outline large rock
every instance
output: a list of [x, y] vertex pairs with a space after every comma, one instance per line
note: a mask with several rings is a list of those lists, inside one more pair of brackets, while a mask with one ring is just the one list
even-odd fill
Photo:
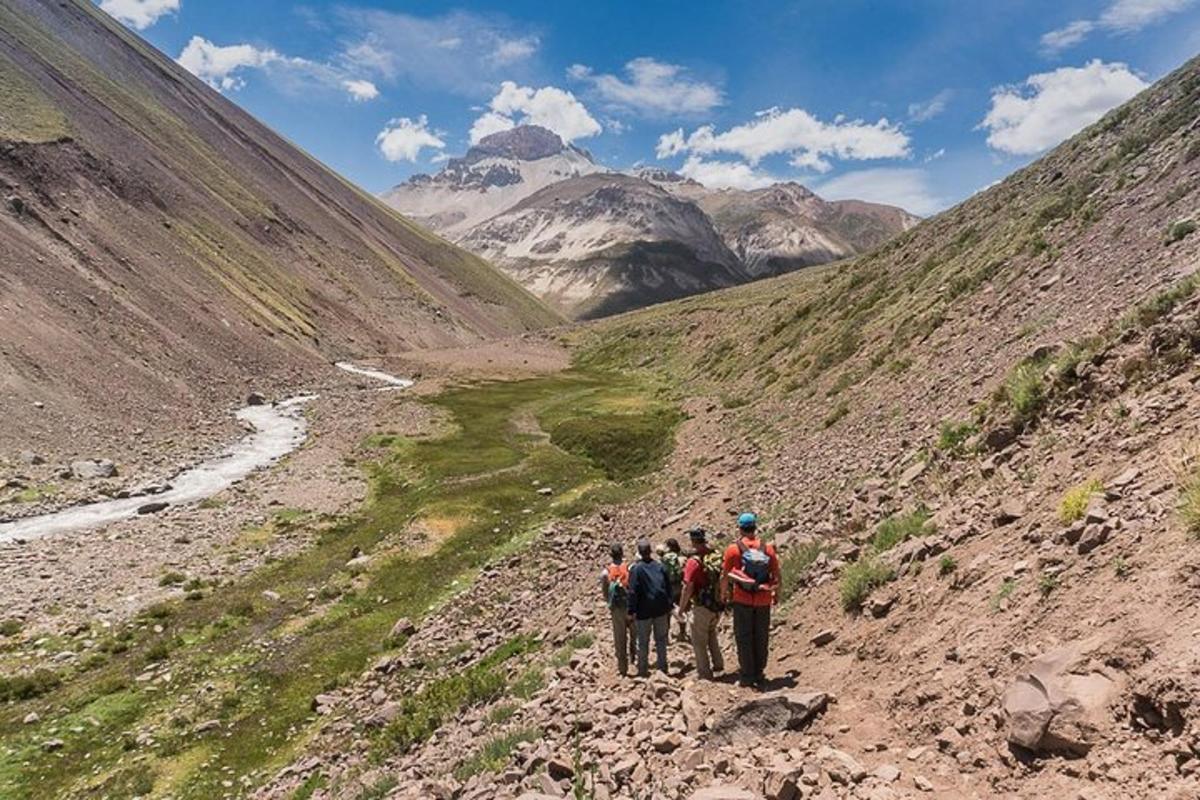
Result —
[[1123, 684], [1121, 677], [1090, 657], [1102, 640], [1094, 639], [1065, 646], [1037, 657], [1026, 672], [1019, 675], [1005, 691], [1003, 705], [1009, 728], [1007, 738], [1010, 743], [1040, 754], [1084, 755], [1097, 742], [1106, 723], [1110, 721], [1109, 707], [1122, 690]]
[[86, 459], [72, 462], [70, 466], [71, 472], [74, 477], [85, 480], [92, 479], [110, 478], [117, 474], [116, 465], [109, 459]]
[[715, 722], [708, 738], [711, 743], [732, 743], [754, 741], [757, 737], [784, 730], [798, 730], [803, 728], [827, 707], [828, 697], [825, 693], [811, 689], [794, 689], [768, 693], [747, 701], [725, 713]]

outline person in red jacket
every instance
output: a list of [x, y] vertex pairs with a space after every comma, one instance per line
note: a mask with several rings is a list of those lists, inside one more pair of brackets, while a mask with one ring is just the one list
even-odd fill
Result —
[[765, 682], [765, 669], [768, 657], [771, 609], [775, 602], [780, 579], [780, 566], [774, 547], [762, 541], [757, 532], [757, 517], [751, 513], [744, 513], [738, 519], [739, 534], [735, 542], [726, 549], [722, 569], [722, 596], [732, 607], [734, 635], [739, 665], [739, 684], [743, 686], [762, 686]]

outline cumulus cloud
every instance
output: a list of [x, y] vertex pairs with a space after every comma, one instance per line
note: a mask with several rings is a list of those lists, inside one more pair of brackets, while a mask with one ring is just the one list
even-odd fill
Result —
[[100, 8], [118, 20], [138, 30], [143, 30], [153, 25], [160, 18], [168, 14], [177, 12], [180, 8], [180, 0], [100, 0]]
[[1098, 18], [1073, 20], [1061, 28], [1050, 31], [1041, 37], [1041, 45], [1046, 52], [1053, 54], [1079, 43], [1098, 30], [1119, 34], [1134, 33], [1159, 22], [1192, 6], [1197, 0], [1112, 0]]
[[470, 134], [472, 144], [477, 143], [484, 136], [522, 124], [540, 125], [554, 132], [567, 142], [596, 135], [603, 129], [573, 93], [551, 86], [536, 88], [521, 86], [511, 81], [504, 81], [499, 91], [490, 101], [489, 110], [479, 117], [473, 125]]
[[342, 85], [349, 94], [351, 98], [357, 102], [364, 102], [372, 100], [379, 96], [379, 91], [375, 84], [370, 81], [359, 79], [347, 79], [342, 82]]
[[953, 95], [952, 89], [943, 89], [931, 98], [922, 102], [911, 103], [908, 107], [908, 118], [915, 122], [924, 122], [932, 119], [943, 113]]
[[409, 118], [392, 119], [385, 128], [377, 135], [376, 143], [384, 157], [391, 162], [403, 161], [416, 162], [422, 150], [426, 148], [440, 150], [445, 148], [445, 142], [437, 135], [428, 129], [428, 122], [425, 115], [421, 115], [415, 121]]
[[992, 148], [1009, 154], [1030, 155], [1047, 150], [1103, 116], [1108, 111], [1149, 86], [1123, 63], [1104, 63], [1096, 58], [1082, 67], [1065, 67], [1049, 72], [1032, 75], [1019, 85], [998, 87], [993, 90], [991, 108], [979, 127], [988, 130], [987, 142]]
[[888, 168], [884, 167], [853, 171], [830, 179], [813, 187], [815, 192], [828, 200], [854, 199], [897, 206], [915, 214], [926, 216], [936, 213], [947, 206], [948, 202], [936, 194], [931, 187], [928, 173], [922, 169], [910, 168]]
[[611, 74], [596, 74], [586, 65], [576, 64], [567, 69], [570, 78], [588, 83], [607, 106], [624, 109], [648, 116], [662, 116], [704, 113], [724, 103], [723, 94], [717, 86], [690, 77], [683, 67], [647, 57], [639, 57], [625, 64], [625, 79]]
[[271, 49], [263, 49], [247, 44], [219, 46], [200, 36], [193, 36], [178, 58], [178, 63], [194, 75], [218, 89], [227, 91], [236, 90], [245, 85], [240, 73], [247, 68], [259, 68], [284, 60], [283, 56]]
[[907, 157], [909, 153], [909, 136], [885, 118], [873, 123], [836, 117], [832, 122], [823, 122], [804, 110], [772, 108], [759, 113], [754, 120], [720, 133], [711, 125], [701, 126], [684, 139], [682, 130], [660, 137], [657, 149], [660, 158], [685, 152], [703, 156], [721, 153], [738, 155], [754, 166], [764, 157], [787, 153], [794, 166], [824, 172], [831, 168], [830, 158], [849, 160]]
[[349, 71], [362, 73], [383, 82], [406, 81], [427, 89], [447, 91], [472, 96], [489, 91], [502, 79], [520, 78], [539, 52], [540, 38], [537, 32], [519, 27], [501, 15], [456, 11], [437, 16], [422, 16], [397, 11], [357, 8], [338, 8], [335, 20], [346, 31], [341, 38], [346, 42], [338, 62]]
[[777, 182], [776, 178], [764, 172], [757, 170], [746, 163], [715, 160], [706, 161], [696, 156], [689, 156], [682, 167], [678, 170], [681, 175], [697, 181], [707, 187], [715, 189], [732, 188], [747, 190], [761, 188]]

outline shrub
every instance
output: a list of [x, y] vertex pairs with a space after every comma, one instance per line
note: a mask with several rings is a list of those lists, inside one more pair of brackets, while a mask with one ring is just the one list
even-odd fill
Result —
[[61, 683], [59, 676], [51, 670], [41, 668], [29, 673], [10, 676], [0, 676], [0, 702], [4, 702], [26, 700], [38, 697], [47, 693], [58, 687]]
[[505, 765], [518, 745], [523, 743], [537, 741], [542, 735], [541, 730], [536, 728], [522, 728], [488, 739], [478, 752], [464, 760], [454, 771], [454, 778], [464, 781], [478, 774], [497, 771]]
[[1172, 244], [1181, 240], [1192, 234], [1197, 230], [1198, 226], [1194, 220], [1189, 219], [1175, 222], [1168, 229], [1165, 240], [1166, 244]]
[[488, 722], [495, 725], [503, 724], [513, 717], [517, 709], [515, 705], [507, 703], [504, 703], [493, 706], [489, 711], [487, 717]]
[[958, 455], [962, 453], [966, 441], [978, 432], [978, 426], [971, 422], [964, 422], [944, 421], [941, 426], [937, 445], [938, 449], [953, 455]]
[[[910, 512], [893, 515], [883, 520], [878, 526], [876, 532], [871, 541], [871, 549], [874, 554], [881, 554], [886, 552], [909, 538], [926, 533], [926, 525], [930, 518], [930, 512], [922, 506]], [[932, 529], [927, 532], [933, 533]]]
[[849, 612], [861, 609], [863, 603], [872, 590], [887, 583], [893, 579], [895, 574], [893, 569], [880, 561], [874, 555], [868, 555], [844, 569], [839, 587], [841, 604], [844, 610]]
[[827, 429], [831, 427], [843, 418], [849, 413], [849, 404], [844, 400], [838, 403], [822, 421], [822, 428]]
[[781, 580], [778, 592], [778, 601], [782, 603], [787, 601], [801, 586], [806, 571], [821, 554], [830, 552], [828, 546], [823, 543], [812, 542], [806, 544], [789, 547], [783, 554], [780, 560]]
[[954, 572], [957, 567], [956, 561], [952, 555], [946, 554], [939, 559], [938, 571], [939, 569], [939, 575], [944, 577]]
[[1005, 578], [1002, 582], [998, 591], [991, 601], [991, 607], [993, 611], [999, 611], [1003, 602], [1010, 597], [1015, 592], [1016, 586], [1016, 580], [1009, 578]]
[[1124, 579], [1128, 578], [1132, 571], [1132, 569], [1128, 562], [1123, 557], [1116, 557], [1112, 563], [1115, 576], [1120, 579]]
[[9, 637], [17, 635], [23, 629], [23, 624], [20, 620], [14, 619], [6, 619], [0, 622], [0, 636]]
[[1043, 599], [1048, 598], [1051, 593], [1062, 584], [1058, 576], [1053, 574], [1043, 574], [1039, 581], [1039, 591]]
[[183, 573], [176, 571], [170, 571], [163, 575], [159, 581], [159, 586], [165, 587], [183, 584], [187, 579]]
[[1200, 473], [1194, 473], [1184, 478], [1179, 488], [1179, 502], [1178, 511], [1180, 518], [1188, 532], [1193, 538], [1200, 539]]
[[1060, 503], [1058, 514], [1061, 521], [1065, 524], [1070, 525], [1083, 517], [1092, 498], [1097, 494], [1103, 491], [1103, 483], [1096, 479], [1092, 479], [1067, 491]]
[[1036, 417], [1043, 407], [1046, 400], [1045, 390], [1042, 380], [1044, 365], [1042, 361], [1025, 361], [1018, 365], [1007, 377], [1003, 389], [1004, 397], [1013, 411], [1016, 422], [1027, 423]]

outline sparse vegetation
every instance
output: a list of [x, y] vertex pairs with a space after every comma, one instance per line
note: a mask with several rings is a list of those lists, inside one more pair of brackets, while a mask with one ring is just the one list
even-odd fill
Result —
[[992, 599], [991, 603], [991, 607], [994, 612], [1001, 610], [1004, 604], [1014, 593], [1018, 584], [1013, 578], [1006, 578], [1002, 582], [996, 594]]
[[1038, 585], [1039, 592], [1043, 600], [1047, 598], [1062, 584], [1060, 579], [1056, 574], [1046, 573], [1041, 576]]
[[0, 676], [0, 702], [22, 701], [42, 696], [56, 688], [61, 684], [61, 678], [53, 671], [44, 668], [40, 668], [32, 672], [8, 676]]
[[1092, 498], [1103, 491], [1103, 483], [1097, 479], [1092, 479], [1067, 491], [1060, 502], [1058, 513], [1060, 520], [1065, 524], [1070, 525], [1083, 517]]
[[183, 584], [187, 581], [187, 576], [181, 572], [175, 571], [169, 571], [162, 576], [159, 581], [159, 586], [166, 587], [175, 586]]
[[947, 421], [942, 423], [937, 444], [938, 449], [955, 456], [963, 454], [965, 450], [965, 443], [980, 430], [973, 422], [963, 422]]
[[1169, 226], [1165, 239], [1167, 245], [1173, 244], [1189, 236], [1196, 231], [1198, 226], [1196, 221], [1191, 219], [1187, 219], [1178, 221]]
[[1113, 561], [1112, 565], [1115, 576], [1119, 579], [1127, 579], [1132, 573], [1132, 568], [1125, 558], [1117, 556]]
[[957, 567], [957, 563], [953, 556], [949, 554], [945, 554], [940, 557], [938, 564], [938, 572], [939, 576], [944, 577], [949, 575], [956, 571]]
[[872, 553], [881, 554], [912, 537], [935, 532], [932, 526], [928, 526], [931, 516], [927, 508], [921, 506], [911, 511], [890, 516], [879, 524], [870, 544]]
[[822, 428], [828, 429], [849, 414], [849, 405], [847, 401], [841, 399], [822, 421]]
[[1037, 360], [1028, 360], [1019, 364], [1008, 376], [1003, 386], [1003, 396], [1012, 410], [1015, 421], [1022, 424], [1028, 424], [1041, 412], [1046, 399], [1046, 395], [1042, 377], [1045, 367], [1045, 362]]
[[20, 633], [23, 628], [23, 623], [19, 620], [10, 618], [0, 621], [0, 636], [9, 637], [13, 637]]
[[476, 775], [487, 772], [494, 772], [500, 769], [507, 763], [516, 747], [523, 743], [537, 741], [542, 732], [536, 728], [520, 728], [488, 739], [478, 751], [463, 761], [454, 769], [454, 775], [457, 780], [464, 781]]
[[778, 593], [778, 602], [783, 603], [792, 597], [802, 584], [807, 571], [820, 555], [830, 553], [829, 545], [819, 542], [811, 542], [790, 547], [782, 554], [780, 561], [782, 580]]
[[894, 570], [872, 555], [867, 555], [844, 569], [839, 586], [839, 591], [842, 608], [847, 612], [858, 611], [872, 590], [893, 580], [895, 575]]
[[1179, 486], [1179, 495], [1178, 514], [1188, 533], [1195, 539], [1200, 539], [1200, 472], [1194, 471], [1190, 474], [1184, 475]]

